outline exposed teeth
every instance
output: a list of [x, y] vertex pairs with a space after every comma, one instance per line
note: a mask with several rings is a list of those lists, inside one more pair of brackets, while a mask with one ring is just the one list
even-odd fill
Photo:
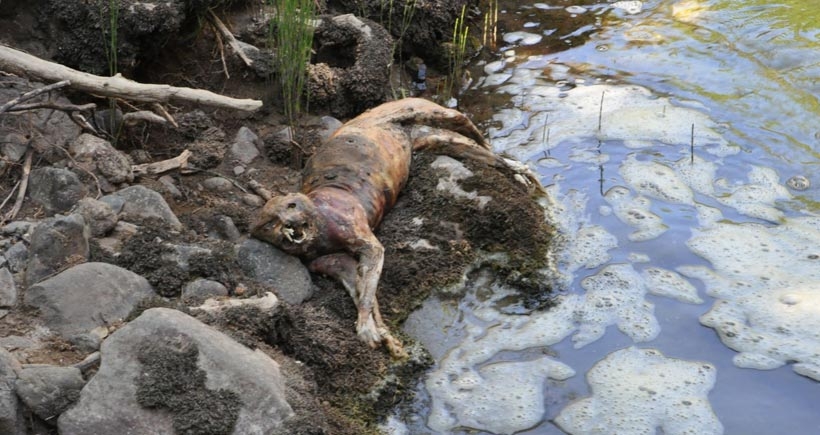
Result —
[[299, 244], [304, 241], [304, 233], [300, 232], [296, 239], [294, 237], [296, 230], [289, 227], [285, 227], [282, 231], [287, 240], [293, 243]]
[[283, 228], [282, 232], [289, 242], [294, 242], [293, 237], [292, 237], [295, 231], [291, 228], [289, 228], [285, 227], [287, 228]]

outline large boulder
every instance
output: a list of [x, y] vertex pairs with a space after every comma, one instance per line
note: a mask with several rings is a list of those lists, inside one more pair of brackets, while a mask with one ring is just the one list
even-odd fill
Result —
[[169, 435], [183, 433], [254, 435], [270, 434], [281, 428], [284, 421], [294, 414], [285, 398], [283, 380], [276, 362], [259, 350], [251, 350], [218, 331], [181, 312], [163, 308], [155, 308], [146, 311], [138, 318], [116, 332], [102, 344], [101, 364], [98, 372], [82, 391], [80, 400], [77, 405], [61, 415], [58, 424], [60, 435], [107, 435], [111, 434], [148, 435]]
[[142, 277], [127, 270], [111, 264], [91, 262], [78, 265], [64, 271], [31, 287], [25, 292], [24, 299], [26, 304], [40, 309], [40, 314], [48, 327], [69, 339], [84, 335], [93, 329], [125, 318], [139, 302], [155, 294], [150, 284]]

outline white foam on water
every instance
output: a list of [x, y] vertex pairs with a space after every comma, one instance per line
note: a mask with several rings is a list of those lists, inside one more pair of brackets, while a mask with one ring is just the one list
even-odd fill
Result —
[[590, 397], [579, 400], [564, 408], [554, 421], [565, 431], [574, 435], [638, 435], [655, 434], [660, 429], [665, 435], [718, 435], [723, 433], [723, 427], [713, 411], [707, 397], [715, 382], [717, 370], [709, 363], [668, 358], [656, 350], [630, 347], [612, 353], [596, 364], [586, 375], [592, 393]]
[[735, 366], [769, 370], [792, 362], [795, 372], [820, 381], [820, 266], [820, 217], [783, 218], [783, 223], [774, 227], [755, 223], [738, 224], [718, 222], [700, 231], [687, 243], [691, 250], [711, 262], [713, 270], [703, 267], [684, 267], [677, 269], [689, 277], [701, 279], [705, 285], [707, 293], [719, 299], [708, 312], [701, 317], [701, 323], [715, 329], [723, 342], [731, 348], [739, 352], [734, 359]]
[[617, 325], [618, 329], [637, 342], [649, 341], [657, 337], [660, 327], [654, 315], [654, 305], [645, 300], [647, 289], [641, 276], [628, 264], [613, 264], [607, 266], [597, 273], [582, 280], [581, 285], [586, 291], [575, 310], [574, 320], [578, 323], [578, 331], [572, 338], [575, 348], [586, 346], [603, 336], [608, 326]]
[[778, 222], [784, 217], [783, 212], [776, 207], [776, 201], [790, 199], [791, 195], [787, 188], [779, 183], [779, 176], [773, 169], [756, 166], [752, 166], [748, 176], [749, 182], [736, 185], [728, 185], [724, 182], [722, 187], [728, 192], [717, 196], [717, 200], [744, 215], [773, 222]]
[[685, 303], [700, 304], [704, 302], [699, 296], [696, 287], [676, 272], [661, 268], [653, 267], [642, 270], [642, 275], [645, 280], [649, 292], [656, 295], [672, 298]]
[[510, 44], [519, 44], [523, 46], [533, 45], [539, 43], [543, 39], [542, 35], [521, 31], [515, 31], [503, 35], [503, 40]]
[[606, 230], [602, 226], [590, 224], [588, 217], [584, 214], [588, 200], [585, 194], [575, 189], [561, 195], [559, 183], [556, 183], [546, 188], [555, 202], [551, 208], [552, 222], [556, 229], [556, 237], [553, 242], [553, 248], [558, 254], [558, 269], [566, 275], [566, 285], [570, 284], [576, 271], [582, 268], [594, 268], [610, 260], [609, 251], [617, 247], [617, 238]]
[[485, 322], [492, 321], [490, 328], [475, 323], [466, 328], [468, 336], [442, 358], [437, 368], [429, 373], [425, 381], [425, 386], [431, 398], [431, 409], [427, 425], [438, 432], [448, 432], [458, 428], [489, 431], [496, 433], [514, 433], [531, 427], [541, 422], [544, 411], [544, 382], [548, 379], [564, 380], [576, 374], [569, 366], [545, 356], [534, 360], [517, 362], [506, 361], [485, 363], [500, 351], [517, 351], [554, 344], [562, 340], [574, 329], [572, 319], [573, 303], [561, 303], [556, 307], [541, 315], [529, 317], [504, 315], [490, 308], [477, 311], [476, 315]]
[[694, 156], [686, 157], [674, 162], [673, 167], [681, 181], [685, 183], [695, 191], [704, 195], [713, 196], [715, 191], [714, 184], [717, 168], [717, 164], [706, 160], [696, 155]]
[[670, 203], [687, 204], [694, 204], [694, 194], [692, 190], [680, 177], [677, 172], [668, 166], [654, 161], [638, 161], [634, 155], [630, 155], [620, 166], [619, 171], [625, 182], [639, 193], [644, 195]]
[[629, 189], [622, 186], [615, 186], [607, 191], [604, 196], [605, 201], [610, 205], [616, 217], [623, 223], [637, 229], [628, 236], [629, 240], [634, 241], [646, 241], [656, 238], [665, 232], [669, 228], [663, 222], [660, 216], [655, 214], [650, 211], [651, 201], [643, 196], [633, 197]]
[[[515, 74], [524, 74], [516, 83], [509, 83], [495, 90], [513, 95], [514, 108], [499, 110], [493, 119], [501, 124], [501, 128], [490, 128], [489, 134], [497, 151], [506, 151], [520, 160], [526, 160], [567, 140], [620, 140], [635, 148], [660, 143], [688, 147], [692, 136], [691, 125], [696, 125], [694, 139], [696, 148], [723, 155], [738, 152], [740, 148], [729, 144], [715, 129], [719, 126], [705, 114], [698, 110], [673, 104], [669, 99], [654, 97], [648, 89], [637, 86], [596, 84], [590, 85], [581, 85], [569, 90], [547, 85], [539, 70], [518, 69]], [[521, 108], [525, 108], [536, 122], [525, 125], [519, 123]], [[547, 136], [545, 129], [549, 130], [549, 144], [543, 139]], [[529, 71], [526, 75], [520, 71]]]

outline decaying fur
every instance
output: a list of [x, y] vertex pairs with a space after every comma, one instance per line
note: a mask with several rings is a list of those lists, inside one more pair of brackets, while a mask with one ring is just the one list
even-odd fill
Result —
[[384, 261], [384, 249], [373, 233], [385, 214], [394, 204], [408, 177], [411, 155], [414, 150], [428, 150], [462, 159], [467, 158], [479, 160], [495, 167], [513, 169], [519, 179], [538, 186], [538, 182], [523, 167], [492, 153], [489, 146], [473, 123], [458, 111], [447, 109], [423, 99], [410, 98], [383, 104], [346, 123], [323, 144], [305, 165], [301, 192], [272, 198], [262, 209], [251, 230], [252, 236], [270, 243], [291, 254], [310, 261], [309, 269], [338, 279], [350, 294], [358, 309], [357, 332], [360, 339], [374, 348], [384, 343], [395, 357], [404, 355], [401, 343], [390, 333], [381, 316], [376, 297], [376, 292]]

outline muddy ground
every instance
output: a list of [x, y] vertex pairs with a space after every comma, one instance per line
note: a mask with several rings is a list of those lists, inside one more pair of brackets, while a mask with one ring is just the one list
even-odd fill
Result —
[[[207, 89], [230, 96], [265, 100], [264, 108], [252, 114], [181, 105], [167, 107], [181, 126], [138, 125], [124, 129], [116, 144], [137, 163], [170, 158], [189, 148], [195, 153], [192, 162], [203, 171], [192, 174], [171, 173], [183, 195], [176, 198], [166, 194], [156, 177], [144, 177], [134, 181], [161, 192], [185, 227], [181, 234], [160, 234], [172, 242], [207, 245], [219, 254], [184, 275], [156, 263], [160, 248], [150, 242], [158, 235], [145, 231], [126, 244], [120, 258], [112, 258], [100, 249], [92, 249], [92, 260], [116, 263], [148, 277], [159, 294], [151, 304], [187, 310], [178, 298], [180, 286], [197, 275], [221, 281], [236, 298], [261, 293], [265, 288], [242, 288], [242, 277], [229, 246], [209, 238], [220, 216], [229, 216], [245, 236], [256, 208], [243, 203], [236, 193], [225, 194], [201, 188], [202, 180], [220, 174], [246, 190], [250, 175], [276, 194], [298, 190], [301, 166], [320, 142], [320, 115], [327, 114], [330, 108], [313, 105], [294, 127], [294, 145], [280, 133], [286, 128], [276, 88], [270, 78], [226, 53], [224, 68], [216, 35], [200, 16], [185, 8], [176, 23], [157, 23], [128, 40], [121, 58], [123, 72], [136, 80]], [[533, 201], [528, 190], [497, 170], [466, 162], [475, 175], [461, 183], [464, 189], [495, 198], [482, 210], [474, 201], [456, 200], [436, 188], [440, 174], [429, 166], [434, 156], [415, 155], [409, 184], [377, 232], [387, 252], [379, 292], [382, 311], [395, 332], [404, 320], [431, 292], [457, 289], [480, 267], [493, 268], [500, 280], [521, 290], [523, 309], [545, 309], [551, 298], [540, 272], [552, 234], [541, 208]], [[200, 317], [248, 346], [261, 348], [280, 363], [288, 381], [288, 398], [296, 413], [285, 434], [360, 434], [377, 432], [375, 423], [404, 399], [430, 360], [408, 337], [402, 337], [414, 356], [406, 361], [393, 361], [384, 350], [370, 350], [359, 342], [354, 333], [356, 310], [343, 287], [316, 274], [312, 277], [319, 290], [300, 306], [284, 305], [272, 315], [250, 310], [234, 310], [217, 318]], [[97, 74], [108, 68], [96, 34], [84, 33], [96, 12], [70, 8], [62, 1], [25, 2], [4, 0], [0, 20], [0, 41]], [[382, 94], [386, 98], [413, 92], [402, 60], [414, 56], [430, 59], [429, 98], [443, 73], [435, 69], [462, 2], [440, 1], [419, 10], [412, 28], [403, 30], [404, 40]], [[223, 19], [247, 42], [262, 43], [265, 28], [262, 10], [256, 3], [211, 3]], [[224, 142], [230, 142], [241, 125], [251, 128], [262, 141], [263, 158], [256, 159], [244, 174], [235, 175], [233, 163], [224, 158]], [[27, 354], [24, 363], [70, 365], [86, 356], [65, 342], [53, 339], [44, 349]], [[0, 336], [33, 334], [37, 331], [32, 312], [21, 305], [0, 320]], [[331, 15], [366, 12], [375, 23], [386, 18], [378, 2], [323, 1], [322, 12]], [[0, 198], [5, 198], [22, 175], [18, 164], [0, 177]], [[17, 219], [43, 218], [43, 210], [27, 200]], [[65, 93], [73, 103], [95, 102], [106, 108], [109, 103], [81, 93]], [[34, 168], [61, 161], [58, 153], [44, 153], [36, 157]], [[411, 244], [425, 238], [436, 249], [416, 250]], [[506, 253], [506, 260], [489, 260], [490, 253]], [[124, 111], [134, 110], [129, 102], [117, 102]], [[85, 30], [66, 32], [68, 25]], [[410, 224], [421, 216], [422, 225]], [[397, 14], [390, 23], [401, 22]], [[64, 41], [51, 40], [61, 34]]]

